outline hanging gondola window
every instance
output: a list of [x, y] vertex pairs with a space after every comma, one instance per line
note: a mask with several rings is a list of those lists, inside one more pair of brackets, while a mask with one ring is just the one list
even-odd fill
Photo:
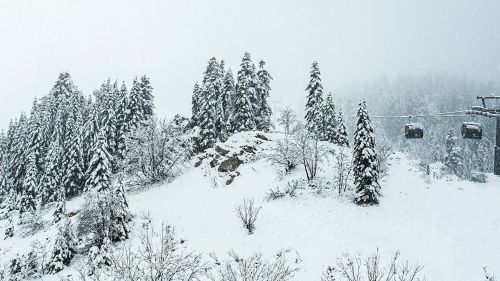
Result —
[[423, 127], [421, 124], [417, 123], [409, 123], [405, 125], [405, 138], [410, 139], [415, 139], [422, 138], [423, 136]]
[[470, 122], [464, 122], [462, 125], [461, 130], [461, 134], [463, 138], [468, 139], [481, 139], [482, 137], [482, 127], [480, 123]]

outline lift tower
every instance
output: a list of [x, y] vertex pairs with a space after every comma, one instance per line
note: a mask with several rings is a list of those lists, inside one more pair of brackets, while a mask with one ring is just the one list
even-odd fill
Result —
[[[471, 110], [467, 110], [466, 113], [472, 115], [478, 115], [487, 117], [492, 118], [496, 118], [496, 140], [495, 147], [494, 170], [494, 174], [500, 176], [500, 102], [500, 96], [478, 96], [477, 99], [482, 101], [482, 106], [473, 106]], [[489, 102], [496, 99], [496, 106], [487, 106], [487, 101]]]

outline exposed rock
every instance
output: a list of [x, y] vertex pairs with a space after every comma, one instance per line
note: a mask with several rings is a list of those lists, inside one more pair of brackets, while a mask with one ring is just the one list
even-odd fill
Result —
[[229, 152], [229, 150], [226, 150], [220, 147], [221, 146], [216, 146], [215, 149], [215, 151], [219, 154], [223, 156], [226, 156]]
[[265, 141], [269, 141], [269, 140], [265, 135], [261, 134], [257, 134], [255, 137]]
[[243, 162], [237, 157], [232, 157], [230, 158], [229, 158], [220, 163], [218, 170], [220, 172], [232, 172], [236, 170]]

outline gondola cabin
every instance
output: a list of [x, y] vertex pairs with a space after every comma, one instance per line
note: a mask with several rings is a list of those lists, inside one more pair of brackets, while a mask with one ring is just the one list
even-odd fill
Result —
[[464, 139], [481, 139], [482, 137], [482, 128], [481, 124], [473, 122], [464, 122], [462, 125], [461, 130], [461, 134]]
[[405, 138], [410, 139], [419, 139], [423, 137], [423, 127], [421, 124], [417, 123], [410, 123], [405, 125]]

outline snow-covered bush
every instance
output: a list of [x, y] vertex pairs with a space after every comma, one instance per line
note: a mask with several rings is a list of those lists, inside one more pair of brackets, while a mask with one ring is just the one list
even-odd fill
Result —
[[494, 274], [490, 274], [492, 273], [488, 272], [487, 267], [483, 267], [484, 277], [485, 278], [484, 281], [495, 281], [497, 280]]
[[6, 268], [0, 273], [0, 280], [18, 281], [39, 278], [46, 272], [45, 262], [47, 257], [47, 243], [40, 243], [39, 241], [35, 241], [31, 246], [30, 251], [22, 255], [18, 255], [14, 258], [9, 261]]
[[273, 148], [270, 153], [266, 155], [266, 159], [272, 164], [283, 168], [285, 174], [289, 173], [293, 169], [297, 166], [300, 160], [296, 151], [294, 147], [293, 143], [288, 137], [283, 140], [276, 140], [275, 146]]
[[296, 197], [296, 191], [302, 187], [301, 183], [297, 180], [293, 180], [286, 183], [286, 187], [282, 191], [277, 185], [276, 189], [270, 189], [268, 194], [267, 194], [266, 198], [268, 201], [277, 199], [282, 198], [286, 196], [292, 197]]
[[351, 174], [352, 168], [352, 163], [350, 151], [347, 147], [339, 147], [334, 156], [334, 166], [335, 170], [334, 177], [335, 184], [338, 190], [339, 194], [346, 191]]
[[249, 234], [253, 234], [253, 233], [255, 229], [255, 223], [257, 219], [259, 213], [261, 209], [261, 207], [256, 207], [253, 199], [244, 198], [246, 199], [243, 199], [242, 203], [236, 206], [236, 213], [238, 217], [241, 221], [244, 227], [248, 232]]
[[293, 277], [298, 268], [290, 265], [286, 258], [286, 252], [281, 251], [271, 258], [273, 259], [265, 260], [259, 252], [248, 257], [241, 257], [233, 252], [229, 253], [229, 258], [224, 260], [219, 260], [217, 257], [213, 256], [215, 266], [212, 269], [209, 276], [210, 280], [215, 281], [245, 281], [249, 280], [254, 281], [283, 281], [292, 280]]
[[312, 134], [305, 130], [300, 130], [294, 135], [294, 139], [293, 143], [294, 149], [293, 149], [298, 157], [299, 161], [303, 166], [308, 180], [312, 180], [316, 178], [317, 173], [319, 164], [323, 161], [326, 155], [329, 151], [327, 147], [316, 137]]
[[8, 217], [8, 223], [6, 228], [5, 231], [4, 235], [5, 235], [4, 239], [6, 239], [14, 236], [14, 226], [13, 221], [11, 217]]
[[425, 279], [421, 273], [423, 267], [417, 263], [411, 265], [407, 260], [403, 261], [399, 260], [400, 255], [397, 251], [388, 264], [384, 267], [377, 250], [377, 252], [370, 256], [363, 258], [358, 254], [357, 255], [345, 254], [340, 258], [337, 261], [336, 265], [327, 267], [323, 274], [322, 281], [376, 281], [380, 280], [389, 281], [424, 281]]
[[45, 222], [41, 217], [38, 211], [34, 213], [25, 213], [20, 220], [21, 227], [20, 234], [24, 237], [33, 235], [37, 233], [42, 230], [45, 226]]
[[186, 251], [182, 248], [181, 242], [175, 238], [175, 233], [172, 227], [168, 225], [162, 225], [161, 229], [158, 233], [153, 227], [142, 228], [142, 232], [139, 236], [139, 244], [135, 245], [128, 243], [122, 244], [109, 255], [109, 265], [106, 274], [110, 276], [112, 280], [136, 281], [147, 280], [181, 280], [185, 281], [198, 280], [206, 273], [207, 269], [206, 263], [204, 263], [201, 256], [192, 252]]
[[186, 135], [183, 128], [178, 126], [174, 121], [169, 122], [152, 118], [146, 125], [142, 126], [128, 136], [126, 140], [126, 147], [125, 158], [121, 166], [124, 171], [135, 176], [143, 184], [152, 183], [164, 180], [176, 174], [186, 160], [190, 157], [192, 149], [191, 140], [190, 136]]

